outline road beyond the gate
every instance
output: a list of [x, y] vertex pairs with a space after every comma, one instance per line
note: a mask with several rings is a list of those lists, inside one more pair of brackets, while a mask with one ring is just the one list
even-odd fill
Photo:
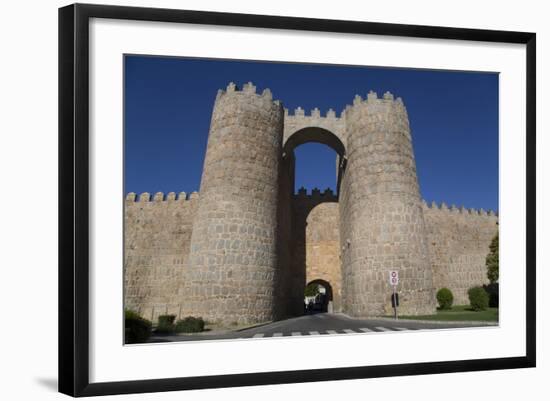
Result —
[[479, 322], [435, 322], [404, 320], [396, 320], [384, 318], [374, 319], [356, 319], [340, 313], [319, 313], [279, 321], [246, 329], [234, 331], [190, 334], [168, 335], [153, 335], [149, 342], [168, 342], [210, 340], [247, 339], [324, 335], [369, 334], [425, 330], [482, 327], [497, 327], [495, 323]]

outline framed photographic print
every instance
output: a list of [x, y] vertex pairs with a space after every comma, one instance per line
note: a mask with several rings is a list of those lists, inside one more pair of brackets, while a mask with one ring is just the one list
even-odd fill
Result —
[[76, 4], [59, 9], [59, 230], [59, 391], [74, 396], [82, 396], [533, 367], [535, 362], [535, 34], [531, 33], [161, 9]]

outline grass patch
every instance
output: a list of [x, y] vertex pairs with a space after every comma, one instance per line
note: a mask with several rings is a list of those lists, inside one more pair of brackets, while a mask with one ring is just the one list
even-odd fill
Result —
[[440, 321], [475, 321], [494, 322], [498, 322], [498, 308], [488, 308], [483, 311], [473, 311], [469, 305], [457, 305], [448, 310], [439, 310], [433, 315], [411, 316], [399, 316], [399, 318], [406, 319], [417, 320]]

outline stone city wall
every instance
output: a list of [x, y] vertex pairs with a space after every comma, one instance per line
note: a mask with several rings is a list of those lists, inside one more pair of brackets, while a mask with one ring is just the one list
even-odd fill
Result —
[[457, 208], [453, 206], [449, 208], [444, 203], [439, 206], [433, 202], [430, 206], [424, 202], [423, 207], [431, 264], [434, 274], [434, 285], [437, 290], [443, 287], [447, 287], [453, 292], [455, 305], [462, 304], [469, 304], [468, 289], [472, 287], [488, 283], [485, 260], [489, 252], [489, 246], [493, 238], [498, 233], [498, 217], [491, 211]]
[[[372, 91], [364, 99], [359, 96], [337, 117], [332, 109], [323, 117], [317, 108], [307, 116], [300, 107], [291, 116], [266, 88], [259, 94], [251, 82], [239, 89], [231, 82], [226, 89], [218, 92], [214, 106], [201, 182], [200, 203], [196, 192], [191, 196], [157, 193], [152, 200], [149, 194], [127, 196], [125, 211], [125, 306], [154, 321], [159, 314], [194, 315], [213, 321], [246, 324], [275, 320], [302, 313], [305, 284], [313, 280], [325, 280], [332, 288], [334, 309], [356, 317], [370, 317], [392, 313], [387, 271], [395, 269], [400, 271], [400, 313], [422, 315], [436, 312], [435, 290], [445, 286], [453, 291], [456, 304], [468, 303], [467, 289], [487, 282], [485, 260], [491, 240], [497, 231], [498, 218], [493, 213], [428, 205], [421, 200], [407, 112], [402, 100], [387, 92], [380, 98]], [[338, 197], [330, 191], [294, 194], [294, 147], [310, 141], [325, 143], [337, 152]]]
[[188, 259], [193, 220], [196, 214], [198, 203], [198, 193], [194, 192], [188, 196], [184, 191], [178, 195], [171, 191], [166, 197], [161, 193], [155, 194], [153, 198], [146, 192], [137, 197], [133, 192], [127, 195], [125, 203], [124, 228], [124, 281], [125, 307], [140, 313], [144, 317], [155, 321], [159, 315], [168, 313], [179, 315], [183, 301], [179, 289], [182, 284], [184, 271], [188, 268]]
[[[132, 193], [128, 194], [125, 203], [125, 306], [138, 312], [147, 318], [156, 320], [159, 314], [171, 313], [180, 316], [183, 300], [179, 291], [183, 283], [183, 272], [187, 267], [192, 226], [199, 200], [198, 192], [187, 195], [183, 192], [178, 195], [172, 192], [166, 195], [158, 193], [153, 196], [147, 193], [138, 196]], [[456, 304], [469, 304], [467, 292], [470, 287], [488, 283], [485, 262], [491, 241], [498, 230], [498, 216], [489, 211], [449, 207], [433, 203], [429, 205], [423, 202], [423, 211], [428, 240], [429, 259], [434, 273], [434, 285], [436, 290], [446, 287], [452, 290]], [[305, 190], [300, 190], [292, 199], [292, 234], [285, 230], [285, 236], [292, 236], [290, 263], [290, 268], [285, 269], [284, 283], [294, 280], [294, 295], [290, 291], [290, 286], [281, 285], [282, 298], [293, 299], [292, 306], [302, 299], [305, 285], [314, 280], [325, 280], [332, 286], [334, 300], [334, 311], [341, 311], [341, 258], [339, 231], [339, 207], [336, 196], [329, 189], [323, 193], [315, 189], [308, 195]], [[297, 307], [284, 316], [298, 313]]]

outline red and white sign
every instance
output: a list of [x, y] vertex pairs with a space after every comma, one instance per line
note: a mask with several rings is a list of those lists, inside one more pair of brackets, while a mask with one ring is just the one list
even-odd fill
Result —
[[397, 286], [399, 282], [399, 278], [398, 271], [390, 271], [389, 273], [389, 277], [390, 285], [395, 286]]

